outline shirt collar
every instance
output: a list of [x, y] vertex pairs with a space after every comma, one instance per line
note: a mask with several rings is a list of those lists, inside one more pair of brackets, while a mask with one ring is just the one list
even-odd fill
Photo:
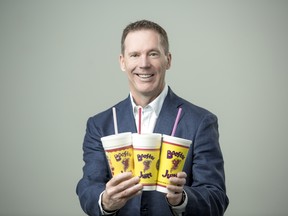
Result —
[[[168, 86], [166, 83], [162, 92], [161, 92], [159, 96], [147, 105], [144, 109], [147, 107], [151, 107], [152, 109], [155, 113], [157, 117], [159, 116], [160, 112], [166, 96], [167, 96], [168, 92]], [[134, 114], [137, 113], [138, 109], [139, 106], [136, 105], [132, 96], [131, 91], [130, 93], [130, 98], [133, 108]]]

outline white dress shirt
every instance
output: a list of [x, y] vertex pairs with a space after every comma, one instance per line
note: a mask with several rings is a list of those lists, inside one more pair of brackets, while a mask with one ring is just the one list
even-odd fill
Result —
[[135, 116], [135, 121], [137, 128], [137, 132], [139, 129], [139, 108], [142, 108], [141, 128], [141, 133], [153, 133], [154, 128], [158, 117], [160, 113], [163, 103], [168, 93], [168, 85], [166, 84], [163, 90], [160, 95], [145, 107], [143, 107], [136, 105], [134, 101], [131, 93], [130, 92], [130, 97], [133, 108], [134, 118]]

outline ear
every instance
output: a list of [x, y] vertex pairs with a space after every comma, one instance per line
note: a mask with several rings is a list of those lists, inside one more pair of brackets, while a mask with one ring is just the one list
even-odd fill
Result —
[[167, 59], [167, 63], [166, 68], [167, 70], [170, 69], [171, 65], [172, 57], [171, 53], [169, 52], [166, 57]]
[[119, 57], [119, 62], [121, 70], [124, 72], [126, 71], [126, 69], [124, 61], [124, 57], [121, 53]]

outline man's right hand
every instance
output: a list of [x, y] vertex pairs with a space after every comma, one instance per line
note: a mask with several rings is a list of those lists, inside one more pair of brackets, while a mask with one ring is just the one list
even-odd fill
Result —
[[142, 184], [139, 183], [140, 181], [139, 177], [133, 177], [132, 173], [130, 172], [126, 172], [115, 176], [108, 182], [107, 182], [105, 191], [102, 195], [102, 206], [105, 211], [114, 211], [119, 209], [123, 207], [128, 200], [137, 195], [141, 194], [141, 192], [143, 188]]

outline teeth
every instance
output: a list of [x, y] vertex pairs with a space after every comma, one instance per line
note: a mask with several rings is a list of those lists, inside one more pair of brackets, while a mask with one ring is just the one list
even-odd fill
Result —
[[138, 74], [139, 77], [144, 78], [148, 78], [152, 76], [153, 75], [145, 74]]

